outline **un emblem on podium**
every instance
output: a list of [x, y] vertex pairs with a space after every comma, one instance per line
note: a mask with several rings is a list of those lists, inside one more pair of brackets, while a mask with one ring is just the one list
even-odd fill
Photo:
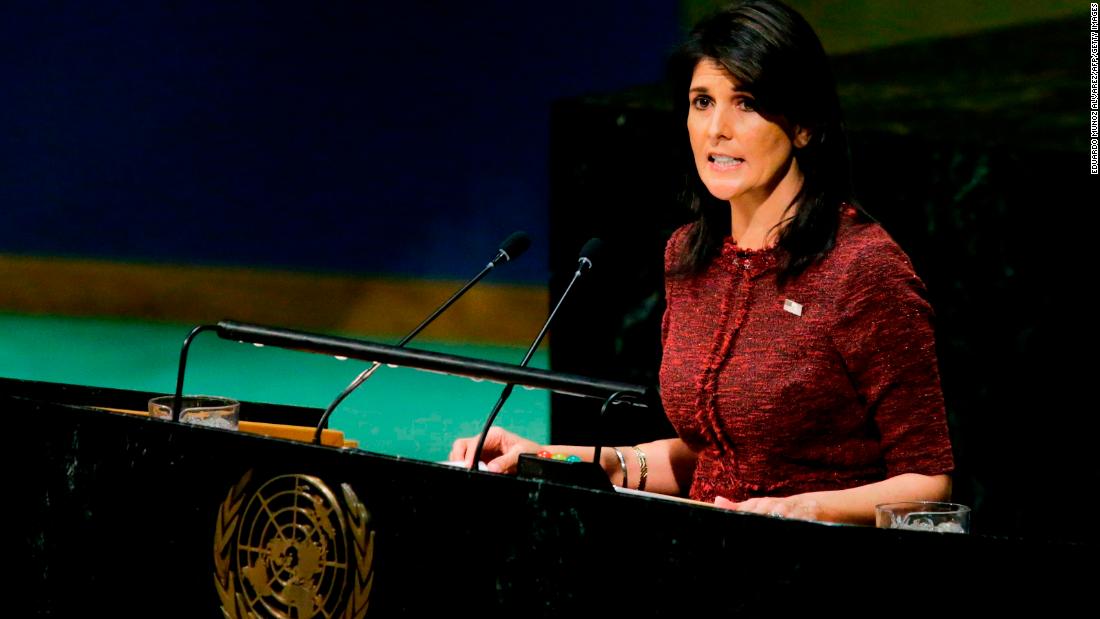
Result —
[[224, 614], [229, 619], [264, 617], [295, 619], [318, 616], [360, 619], [367, 611], [373, 580], [373, 549], [374, 533], [369, 527], [369, 514], [348, 484], [341, 484], [339, 497], [319, 478], [303, 475], [284, 475], [271, 478], [249, 495], [250, 470], [228, 493], [219, 510], [214, 537], [215, 583]]

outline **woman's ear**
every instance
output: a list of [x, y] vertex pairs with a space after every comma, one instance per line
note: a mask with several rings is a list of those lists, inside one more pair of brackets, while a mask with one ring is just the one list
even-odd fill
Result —
[[805, 147], [809, 142], [812, 136], [812, 132], [807, 128], [795, 125], [793, 133], [792, 142], [795, 147], [799, 149]]

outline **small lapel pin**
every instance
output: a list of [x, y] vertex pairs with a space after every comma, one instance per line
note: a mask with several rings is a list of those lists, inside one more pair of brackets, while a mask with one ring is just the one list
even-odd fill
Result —
[[786, 299], [783, 305], [783, 309], [788, 312], [797, 316], [801, 316], [803, 307], [802, 304], [799, 303], [790, 299]]

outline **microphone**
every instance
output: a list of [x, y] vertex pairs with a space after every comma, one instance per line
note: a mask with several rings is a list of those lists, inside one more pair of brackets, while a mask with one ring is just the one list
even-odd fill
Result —
[[501, 244], [497, 254], [490, 263], [493, 267], [502, 262], [509, 262], [514, 260], [524, 253], [530, 246], [531, 240], [528, 234], [523, 231], [517, 231], [508, 236]]
[[[502, 241], [496, 254], [484, 268], [444, 302], [417, 326], [398, 342], [397, 347], [403, 347], [469, 290], [499, 264], [513, 261], [523, 254], [531, 245], [531, 237], [525, 231], [516, 231]], [[364, 382], [372, 376], [382, 364], [375, 362], [354, 379], [333, 401], [323, 413], [316, 427], [313, 444], [321, 444], [322, 431], [327, 425], [328, 419], [341, 402]]]
[[[577, 268], [570, 282], [554, 307], [519, 366], [526, 367], [545, 336], [558, 311], [580, 277], [589, 271], [593, 265], [593, 259], [597, 257], [602, 247], [602, 241], [598, 238], [592, 238], [582, 247], [578, 261]], [[470, 470], [477, 471], [484, 445], [488, 432], [504, 404], [514, 389], [514, 383], [508, 383], [502, 390], [501, 394], [486, 420], [478, 438], [473, 460]]]

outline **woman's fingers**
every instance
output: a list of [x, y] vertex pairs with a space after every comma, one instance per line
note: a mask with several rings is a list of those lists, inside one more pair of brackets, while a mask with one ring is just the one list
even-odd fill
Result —
[[487, 463], [487, 470], [491, 472], [502, 473], [509, 473], [513, 472], [518, 461], [518, 452], [514, 452], [510, 451], [492, 460]]
[[714, 504], [719, 507], [726, 509], [733, 510], [737, 510], [738, 503], [735, 502], [720, 496], [716, 496], [714, 500]]
[[[524, 446], [535, 445], [534, 443], [506, 430], [493, 426], [489, 431], [483, 446], [481, 459], [486, 462], [490, 470], [494, 470], [494, 462], [499, 470], [496, 472], [509, 472], [514, 470], [519, 454]], [[449, 458], [453, 461], [464, 461], [467, 467], [471, 466], [479, 437], [475, 436], [454, 440]]]
[[784, 500], [770, 497], [753, 498], [740, 502], [734, 502], [722, 497], [716, 497], [714, 503], [720, 507], [748, 513], [754, 513], [763, 515], [780, 516], [786, 515], [788, 508], [785, 504]]
[[721, 497], [716, 497], [714, 502], [717, 506], [738, 511], [763, 515], [808, 520], [817, 520], [822, 518], [822, 509], [816, 500], [797, 495], [792, 497], [765, 497], [753, 498], [737, 503]]
[[781, 515], [782, 508], [779, 500], [769, 497], [754, 498], [738, 503], [736, 509], [739, 511], [767, 515]]
[[452, 461], [466, 461], [468, 457], [472, 458], [472, 453], [467, 454], [468, 450], [472, 452], [472, 447], [467, 448], [471, 440], [472, 439], [466, 438], [455, 439], [452, 445], [452, 448], [448, 459]]

